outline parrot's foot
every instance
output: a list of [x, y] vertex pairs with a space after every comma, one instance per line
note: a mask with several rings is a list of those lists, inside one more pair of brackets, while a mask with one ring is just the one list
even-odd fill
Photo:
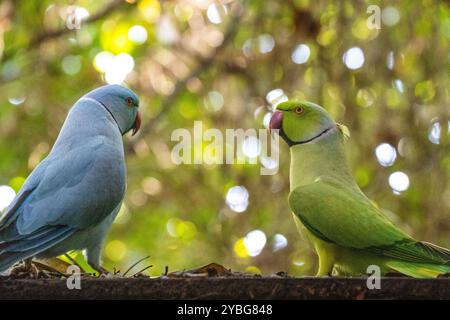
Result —
[[63, 275], [60, 271], [42, 263], [36, 261], [32, 261], [32, 259], [27, 259], [20, 262], [15, 265], [10, 271], [9, 276], [15, 278], [37, 279], [42, 278], [59, 278]]
[[36, 279], [38, 278], [38, 274], [39, 272], [32, 262], [32, 259], [26, 259], [15, 264], [11, 269], [9, 273], [9, 276], [13, 278], [29, 278]]
[[103, 277], [111, 275], [112, 273], [105, 268], [100, 265], [91, 265], [92, 268], [98, 272], [98, 277]]

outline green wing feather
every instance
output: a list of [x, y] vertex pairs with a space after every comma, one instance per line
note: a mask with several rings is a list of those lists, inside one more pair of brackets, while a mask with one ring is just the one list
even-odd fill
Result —
[[302, 222], [314, 235], [323, 240], [345, 247], [364, 250], [371, 253], [402, 260], [421, 263], [432, 263], [445, 264], [450, 262], [450, 251], [432, 244], [416, 241], [398, 228], [384, 216], [380, 210], [372, 204], [369, 200], [361, 191], [337, 181], [329, 179], [325, 180], [319, 180], [311, 184], [297, 187], [289, 194], [289, 203], [292, 210]]

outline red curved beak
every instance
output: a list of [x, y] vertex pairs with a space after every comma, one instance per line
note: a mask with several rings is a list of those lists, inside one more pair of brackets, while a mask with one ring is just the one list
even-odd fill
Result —
[[141, 126], [141, 117], [139, 111], [136, 116], [136, 117], [133, 128], [132, 135], [133, 136], [138, 132]]
[[272, 131], [274, 129], [281, 129], [283, 116], [282, 112], [277, 110], [277, 111], [274, 112], [270, 120], [269, 126], [269, 130]]

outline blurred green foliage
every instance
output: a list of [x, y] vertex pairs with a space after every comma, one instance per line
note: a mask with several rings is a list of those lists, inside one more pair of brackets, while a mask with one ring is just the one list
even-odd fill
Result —
[[[124, 270], [140, 258], [151, 255], [149, 274], [160, 275], [167, 264], [170, 270], [190, 268], [214, 261], [239, 271], [271, 273], [283, 270], [295, 275], [313, 274], [316, 266], [314, 254], [295, 229], [287, 202], [289, 155], [287, 146], [281, 145], [280, 170], [276, 176], [260, 176], [260, 165], [174, 165], [170, 158], [172, 130], [179, 128], [192, 128], [194, 120], [201, 120], [208, 128], [263, 128], [263, 116], [273, 108], [265, 95], [280, 87], [289, 98], [306, 99], [321, 104], [350, 129], [349, 156], [357, 181], [370, 198], [377, 202], [396, 223], [418, 238], [450, 247], [450, 121], [449, 65], [450, 61], [450, 4], [443, 1], [374, 1], [274, 0], [241, 2], [237, 0], [121, 1], [5, 1], [0, 2], [0, 185], [9, 185], [17, 191], [24, 179], [51, 148], [70, 106], [84, 93], [104, 83], [126, 75], [125, 83], [141, 96], [144, 131], [133, 138], [125, 136], [128, 170], [128, 188], [124, 206], [107, 241], [104, 254], [106, 267]], [[227, 191], [237, 185], [244, 186], [249, 192], [249, 205], [243, 213], [233, 212], [225, 202]], [[268, 241], [259, 255], [250, 258], [244, 237], [252, 230], [262, 230]], [[411, 183], [406, 191], [394, 194], [387, 178], [395, 171], [405, 172]], [[101, 64], [122, 53], [129, 66], [132, 57], [131, 72], [114, 73]], [[374, 4], [380, 7], [380, 29], [369, 29], [367, 7]], [[376, 146], [386, 142], [395, 148], [384, 152], [390, 165], [381, 166], [375, 154]], [[81, 19], [80, 29], [74, 29], [74, 19]], [[354, 50], [352, 55], [346, 50], [359, 47], [364, 56]], [[282, 238], [283, 234], [289, 243], [283, 248]], [[108, 52], [100, 60], [99, 52]]]

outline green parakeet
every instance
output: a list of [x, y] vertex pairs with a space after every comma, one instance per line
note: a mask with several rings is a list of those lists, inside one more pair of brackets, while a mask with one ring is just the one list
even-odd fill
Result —
[[289, 144], [291, 156], [289, 204], [298, 228], [312, 244], [319, 258], [319, 265], [317, 276], [334, 275], [354, 276], [367, 274], [367, 268], [371, 265], [379, 266], [382, 274], [396, 272], [412, 277], [423, 278], [436, 277], [450, 272], [450, 250], [425, 242], [417, 241], [397, 227], [384, 216], [382, 212], [360, 189], [353, 178], [345, 156], [344, 142], [348, 134], [346, 127], [336, 123], [322, 107], [309, 102], [288, 101], [279, 104], [270, 121], [270, 130], [279, 129], [279, 135]]

